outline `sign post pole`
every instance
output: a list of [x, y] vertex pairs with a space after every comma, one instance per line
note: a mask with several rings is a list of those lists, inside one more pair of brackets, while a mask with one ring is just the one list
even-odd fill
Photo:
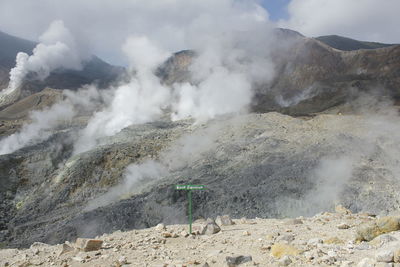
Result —
[[188, 192], [188, 207], [189, 225], [189, 234], [192, 234], [192, 220], [193, 222], [192, 213], [192, 190], [204, 190], [206, 186], [202, 185], [176, 185], [175, 188], [177, 190], [187, 190]]
[[188, 190], [188, 194], [189, 208], [189, 234], [193, 233], [192, 232], [192, 190]]

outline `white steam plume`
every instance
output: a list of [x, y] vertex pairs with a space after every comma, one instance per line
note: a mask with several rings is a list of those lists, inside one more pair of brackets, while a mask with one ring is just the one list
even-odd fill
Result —
[[[171, 119], [176, 120], [192, 117], [197, 121], [204, 121], [226, 113], [238, 113], [246, 110], [253, 97], [252, 86], [270, 80], [273, 75], [273, 68], [270, 57], [271, 35], [271, 27], [264, 9], [252, 2], [248, 3], [225, 0], [219, 4], [219, 10], [206, 10], [193, 17], [187, 17], [185, 22], [177, 26], [172, 19], [165, 27], [171, 27], [181, 34], [181, 38], [188, 48], [196, 50], [197, 55], [190, 69], [192, 81], [184, 84], [175, 84], [170, 88], [163, 85], [153, 73], [156, 67], [167, 57], [168, 53], [164, 52], [165, 43], [147, 36], [133, 37], [129, 38], [123, 49], [136, 72], [129, 82], [116, 88], [113, 101], [103, 111], [96, 113], [87, 126], [80, 134], [80, 138], [75, 145], [74, 154], [89, 150], [97, 145], [100, 139], [105, 136], [111, 136], [129, 125], [151, 121], [160, 117], [166, 108], [172, 111]], [[178, 1], [176, 5], [183, 7], [191, 3]]]
[[40, 111], [33, 111], [30, 115], [31, 122], [25, 125], [17, 132], [1, 140], [0, 141], [0, 155], [11, 153], [25, 146], [39, 143], [49, 138], [54, 133], [54, 129], [69, 123], [79, 112], [92, 112], [96, 108], [98, 103], [102, 101], [103, 96], [99, 94], [96, 88], [91, 86], [76, 92], [65, 90], [64, 93], [65, 99], [58, 103], [57, 103], [50, 107]]
[[[123, 180], [117, 185], [108, 190], [106, 193], [90, 201], [84, 210], [92, 210], [109, 204], [119, 200], [139, 193], [143, 190], [150, 184], [158, 181], [172, 173], [184, 169], [188, 166], [195, 164], [195, 162], [204, 158], [206, 153], [214, 148], [216, 140], [221, 133], [226, 129], [227, 125], [224, 125], [222, 121], [216, 121], [211, 123], [206, 127], [199, 126], [192, 132], [182, 136], [161, 153], [158, 160], [149, 159], [139, 164], [131, 164], [127, 166], [123, 175]], [[239, 120], [235, 123], [239, 125], [242, 121]]]
[[162, 107], [167, 106], [170, 98], [170, 90], [161, 84], [159, 80], [153, 73], [154, 69], [169, 55], [153, 45], [146, 37], [130, 37], [122, 48], [135, 64], [136, 75], [130, 79], [128, 83], [122, 85], [115, 89], [114, 97], [108, 107], [94, 115], [89, 122], [86, 128], [81, 131], [80, 136], [75, 145], [74, 153], [79, 153], [91, 149], [96, 145], [99, 138], [106, 136], [111, 136], [128, 126], [137, 123], [144, 123], [153, 120], [162, 114]]
[[0, 107], [8, 105], [18, 99], [23, 81], [28, 73], [33, 73], [41, 80], [45, 79], [50, 73], [52, 71], [58, 68], [77, 69], [82, 68], [81, 61], [81, 57], [77, 49], [76, 43], [73, 37], [62, 21], [58, 20], [53, 22], [52, 22], [46, 32], [39, 37], [40, 43], [35, 47], [31, 56], [23, 52], [19, 52], [16, 57], [16, 65], [10, 72], [10, 81], [8, 87], [4, 90], [0, 92]]

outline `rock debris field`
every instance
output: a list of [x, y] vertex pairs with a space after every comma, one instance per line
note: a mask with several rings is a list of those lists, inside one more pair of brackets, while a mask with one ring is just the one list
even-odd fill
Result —
[[381, 217], [366, 213], [353, 214], [341, 206], [337, 206], [334, 213], [324, 212], [308, 218], [302, 217], [287, 219], [248, 219], [244, 218], [231, 220], [229, 216], [220, 216], [215, 219], [197, 220], [193, 225], [193, 235], [188, 234], [188, 225], [168, 225], [160, 224], [151, 228], [123, 232], [117, 231], [111, 234], [105, 234], [92, 239], [79, 238], [73, 243], [68, 242], [52, 246], [42, 243], [33, 243], [29, 249], [0, 249], [0, 266], [134, 266], [161, 266], [165, 267], [180, 266], [298, 266], [400, 266], [400, 217], [389, 216]]

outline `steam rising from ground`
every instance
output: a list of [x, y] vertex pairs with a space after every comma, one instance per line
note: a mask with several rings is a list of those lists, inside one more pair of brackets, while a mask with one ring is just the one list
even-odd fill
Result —
[[81, 62], [81, 57], [78, 51], [76, 43], [73, 37], [62, 21], [53, 21], [50, 25], [46, 32], [39, 37], [40, 43], [35, 47], [31, 56], [23, 52], [19, 52], [16, 57], [16, 65], [10, 72], [10, 81], [8, 87], [4, 90], [0, 92], [0, 107], [7, 105], [12, 103], [19, 97], [22, 83], [29, 73], [33, 73], [38, 78], [42, 80], [46, 78], [50, 73], [52, 71], [58, 68], [79, 69], [82, 67]]
[[70, 125], [73, 118], [80, 112], [91, 112], [102, 102], [104, 97], [93, 86], [82, 89], [78, 92], [64, 91], [64, 100], [55, 104], [49, 108], [39, 111], [33, 111], [30, 115], [30, 123], [26, 124], [17, 132], [1, 140], [0, 141], [0, 155], [11, 153], [23, 147], [41, 142], [49, 138], [58, 127], [64, 127]]
[[[130, 125], [152, 121], [163, 115], [163, 111], [172, 111], [171, 120], [177, 120], [187, 118], [194, 118], [197, 122], [204, 121], [226, 113], [237, 113], [245, 111], [251, 101], [253, 95], [252, 88], [254, 84], [269, 81], [273, 75], [273, 67], [270, 59], [271, 43], [271, 27], [266, 15], [258, 5], [247, 5], [235, 3], [231, 1], [225, 1], [218, 13], [209, 11], [188, 19], [178, 30], [189, 47], [197, 52], [197, 56], [190, 68], [192, 80], [186, 83], [175, 83], [172, 88], [164, 86], [154, 74], [155, 68], [167, 58], [173, 51], [165, 51], [163, 42], [157, 42], [146, 36], [138, 36], [130, 37], [123, 46], [123, 50], [131, 62], [131, 68], [135, 70], [129, 82], [116, 88], [113, 101], [103, 111], [96, 113], [87, 126], [80, 134], [80, 138], [75, 145], [74, 154], [89, 150], [98, 144], [98, 140], [105, 136], [110, 136]], [[220, 13], [224, 13], [224, 17], [219, 17]]]
[[85, 210], [87, 211], [95, 209], [99, 207], [108, 205], [123, 198], [126, 198], [139, 193], [151, 184], [156, 182], [168, 176], [169, 174], [189, 167], [197, 161], [204, 157], [207, 152], [213, 149], [217, 138], [226, 127], [220, 121], [216, 121], [205, 127], [198, 126], [190, 133], [182, 136], [171, 144], [168, 148], [161, 152], [158, 160], [150, 159], [138, 164], [130, 164], [126, 169], [121, 182], [107, 191], [106, 193], [95, 199], [89, 202]]
[[[389, 102], [378, 102], [377, 96], [362, 95], [354, 104], [355, 112], [361, 113], [357, 118], [361, 124], [356, 123], [359, 132], [356, 137], [337, 143], [336, 147], [332, 147], [331, 151], [327, 151], [326, 156], [321, 158], [314, 168], [308, 172], [309, 179], [313, 184], [313, 188], [300, 198], [286, 197], [279, 199], [276, 203], [277, 209], [287, 216], [311, 216], [324, 211], [333, 210], [335, 205], [340, 204], [347, 206], [353, 203], [343, 198], [344, 192], [349, 189], [354, 180], [367, 184], [380, 179], [391, 179], [398, 184], [400, 167], [399, 161], [400, 153], [400, 121], [398, 109]], [[340, 127], [340, 120], [329, 125], [328, 130], [334, 132], [335, 127]], [[382, 169], [385, 169], [385, 174], [382, 174]], [[367, 203], [371, 207], [375, 205]]]

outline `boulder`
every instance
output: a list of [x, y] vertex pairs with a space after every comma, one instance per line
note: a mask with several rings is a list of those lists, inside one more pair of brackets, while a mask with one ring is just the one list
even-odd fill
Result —
[[357, 267], [374, 267], [375, 265], [375, 261], [373, 259], [367, 258], [365, 258], [361, 260], [357, 265]]
[[385, 263], [393, 262], [394, 258], [394, 254], [393, 250], [388, 249], [384, 249], [377, 252], [375, 258], [377, 262], [387, 262]]
[[99, 250], [101, 247], [103, 243], [103, 241], [101, 240], [91, 239], [81, 238], [77, 238], [76, 243], [75, 243], [77, 248], [86, 252], [91, 251]]
[[380, 235], [394, 231], [400, 230], [400, 217], [388, 216], [387, 217], [383, 217], [378, 219], [375, 221], [366, 224], [361, 226], [360, 227], [357, 231], [356, 237], [356, 241], [360, 242], [361, 241], [370, 241], [374, 239], [376, 237]]
[[247, 262], [251, 262], [252, 260], [252, 256], [244, 256], [240, 255], [242, 256], [230, 256], [226, 257], [226, 261], [228, 266], [230, 267], [234, 267]]
[[224, 226], [233, 225], [234, 223], [230, 217], [229, 215], [224, 215], [222, 216], [218, 216], [215, 221], [219, 226]]
[[213, 221], [207, 220], [207, 223], [203, 229], [204, 230], [200, 233], [204, 235], [209, 235], [217, 233], [221, 230], [219, 226]]

